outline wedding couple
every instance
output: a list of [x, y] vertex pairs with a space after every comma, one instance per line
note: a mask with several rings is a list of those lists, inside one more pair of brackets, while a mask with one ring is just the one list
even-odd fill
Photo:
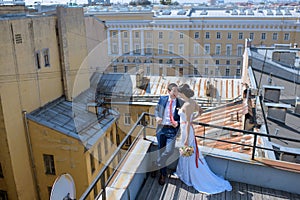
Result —
[[167, 89], [169, 95], [160, 97], [159, 101], [155, 109], [155, 113], [157, 125], [156, 135], [158, 143], [159, 152], [156, 164], [160, 169], [160, 176], [158, 181], [160, 185], [165, 184], [165, 179], [167, 175], [167, 160], [172, 154], [174, 150], [177, 133], [181, 130], [181, 146], [191, 146], [194, 148], [194, 152], [190, 157], [180, 156], [178, 162], [175, 174], [188, 186], [193, 186], [197, 191], [208, 194], [214, 194], [222, 192], [226, 190], [228, 191], [232, 190], [230, 183], [222, 178], [214, 174], [210, 169], [200, 151], [198, 151], [198, 147], [196, 143], [192, 122], [194, 118], [202, 114], [203, 110], [197, 103], [195, 100], [191, 99], [194, 95], [194, 91], [186, 84], [178, 86], [174, 83], [169, 84]]

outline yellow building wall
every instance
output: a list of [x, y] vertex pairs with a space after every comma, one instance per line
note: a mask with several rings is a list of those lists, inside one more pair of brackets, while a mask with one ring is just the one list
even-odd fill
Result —
[[76, 96], [88, 88], [89, 88], [89, 69], [88, 64], [85, 60], [88, 53], [87, 48], [86, 31], [84, 18], [83, 13], [83, 9], [79, 7], [68, 8], [60, 5], [57, 9], [58, 27], [59, 39], [61, 58], [61, 62], [63, 74], [63, 84], [64, 92], [66, 99], [70, 101]]
[[[22, 112], [25, 111], [29, 112], [63, 95], [61, 79], [61, 74], [55, 25], [56, 17], [42, 17], [40, 18], [23, 18], [11, 20], [1, 20], [0, 23], [0, 45], [2, 50], [0, 53], [0, 84], [1, 82], [0, 92], [1, 96], [5, 131], [2, 133], [7, 135], [7, 150], [10, 154], [11, 162], [11, 171], [13, 175], [8, 187], [12, 189], [16, 186], [16, 191], [10, 192], [9, 198], [17, 197], [13, 199], [37, 199], [33, 180], [33, 176], [30, 165], [26, 140], [26, 135], [24, 129], [23, 116]], [[42, 51], [49, 48], [49, 57], [50, 67], [45, 67]], [[40, 59], [41, 68], [37, 69], [35, 54], [38, 50], [41, 54]]]
[[15, 183], [13, 175], [10, 153], [7, 140], [5, 124], [2, 106], [1, 95], [0, 98], [0, 135], [1, 133], [0, 142], [1, 149], [0, 152], [0, 161], [3, 174], [3, 178], [0, 178], [0, 190], [6, 191], [9, 198], [12, 199], [17, 199], [17, 195]]
[[108, 56], [107, 51], [107, 40], [106, 42], [107, 35], [105, 25], [103, 21], [95, 17], [88, 16], [84, 18], [85, 22], [86, 31], [87, 49], [88, 51], [87, 60], [91, 76], [94, 71], [102, 72], [105, 71], [106, 67], [111, 63]]
[[[30, 136], [33, 152], [33, 158], [35, 161], [36, 170], [36, 174], [40, 191], [40, 195], [41, 199], [49, 199], [48, 187], [52, 187], [55, 180], [58, 176], [64, 173], [69, 173], [73, 177], [76, 189], [77, 200], [85, 190], [89, 184], [87, 173], [88, 175], [88, 170], [86, 164], [85, 154], [86, 154], [84, 146], [80, 140], [76, 139], [34, 122], [30, 120], [28, 122]], [[55, 175], [49, 175], [45, 174], [45, 169], [44, 165], [43, 154], [54, 155]]]
[[[71, 24], [68, 33], [64, 35], [69, 42], [68, 45], [69, 54], [71, 66], [70, 70], [62, 72], [60, 58], [59, 42], [57, 27], [57, 16], [46, 16], [9, 18], [0, 21], [0, 57], [0, 90], [2, 113], [3, 119], [1, 123], [2, 133], [8, 138], [2, 137], [1, 143], [7, 143], [6, 149], [4, 145], [0, 155], [0, 161], [4, 160], [3, 168], [4, 166], [5, 180], [0, 180], [0, 184], [7, 190], [9, 199], [21, 199], [19, 200], [38, 199], [36, 189], [34, 186], [33, 175], [30, 164], [23, 118], [23, 111], [30, 112], [63, 95], [65, 91], [63, 82], [67, 82], [73, 86], [77, 73], [86, 55], [86, 42], [84, 21], [82, 12], [75, 12], [75, 16], [79, 15], [81, 22]], [[83, 66], [83, 72], [78, 76], [79, 82], [78, 87], [80, 91], [89, 85], [87, 67]], [[44, 51], [48, 49], [49, 66], [45, 65]], [[39, 53], [40, 70], [38, 69], [36, 53]], [[88, 185], [86, 181], [79, 191], [83, 192]], [[62, 80], [63, 74], [68, 74], [68, 79]], [[73, 87], [67, 89], [68, 94], [72, 94]], [[46, 189], [43, 188], [43, 196]], [[65, 23], [71, 23], [70, 21], [65, 21]], [[84, 181], [79, 180], [83, 185]]]

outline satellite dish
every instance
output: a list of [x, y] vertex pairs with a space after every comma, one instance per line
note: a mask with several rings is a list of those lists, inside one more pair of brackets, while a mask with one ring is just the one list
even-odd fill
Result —
[[75, 200], [76, 198], [76, 191], [74, 182], [72, 176], [69, 174], [63, 174], [56, 178], [51, 191], [50, 200]]

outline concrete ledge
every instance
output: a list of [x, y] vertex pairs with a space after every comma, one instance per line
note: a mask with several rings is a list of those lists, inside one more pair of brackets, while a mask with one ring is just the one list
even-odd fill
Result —
[[[151, 142], [146, 140], [140, 139], [129, 154], [126, 159], [126, 160], [117, 173], [113, 179], [112, 183], [108, 185], [107, 190], [107, 199], [111, 199], [126, 200], [135, 199], [138, 192], [146, 176], [146, 173], [138, 173], [140, 172], [139, 168], [144, 164], [141, 163], [145, 162], [145, 158], [148, 151], [151, 145]], [[101, 200], [101, 196], [97, 198]]]

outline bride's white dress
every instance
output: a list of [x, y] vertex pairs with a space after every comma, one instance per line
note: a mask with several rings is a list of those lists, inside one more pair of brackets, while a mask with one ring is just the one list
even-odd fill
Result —
[[[223, 179], [223, 178], [218, 176], [211, 171], [199, 149], [199, 157], [202, 161], [197, 160], [198, 164], [198, 169], [196, 163], [196, 150], [194, 132], [194, 130], [191, 126], [189, 137], [189, 146], [193, 146], [195, 151], [193, 155], [189, 157], [185, 157], [181, 156], [179, 158], [177, 167], [175, 175], [177, 175], [185, 184], [189, 186], [193, 186], [197, 191], [208, 194], [214, 194], [222, 192], [226, 190], [231, 192], [232, 187], [228, 181]], [[186, 117], [185, 113], [180, 110], [179, 109], [179, 113], [181, 122], [181, 145], [183, 146], [186, 133], [186, 121]]]

